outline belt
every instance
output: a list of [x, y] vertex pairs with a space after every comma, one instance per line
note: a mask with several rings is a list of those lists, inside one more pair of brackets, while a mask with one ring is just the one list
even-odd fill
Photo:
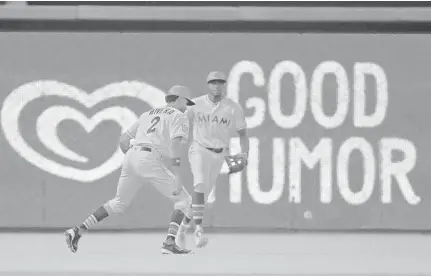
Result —
[[220, 153], [223, 152], [224, 149], [222, 148], [207, 148], [209, 147], [205, 148], [211, 151], [216, 153]]
[[142, 151], [152, 152], [152, 149], [148, 147], [136, 145], [132, 147], [134, 148], [133, 149], [137, 150]]

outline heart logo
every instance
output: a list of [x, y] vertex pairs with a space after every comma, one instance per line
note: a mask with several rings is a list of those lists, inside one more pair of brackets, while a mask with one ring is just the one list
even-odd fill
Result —
[[[108, 99], [123, 97], [131, 97], [141, 100], [153, 108], [163, 106], [165, 102], [165, 93], [155, 87], [143, 82], [133, 81], [125, 81], [107, 85], [89, 94], [73, 86], [57, 81], [47, 80], [27, 83], [12, 91], [4, 101], [1, 111], [1, 126], [7, 140], [14, 150], [22, 157], [35, 166], [56, 176], [86, 183], [101, 179], [119, 168], [123, 159], [123, 154], [119, 148], [107, 161], [97, 167], [89, 170], [85, 170], [63, 165], [47, 158], [32, 148], [24, 139], [21, 134], [19, 124], [19, 118], [22, 111], [27, 104], [41, 97], [56, 96], [72, 99], [89, 108]], [[36, 127], [37, 135], [43, 145], [55, 154], [73, 161], [84, 163], [88, 162], [88, 158], [80, 155], [67, 148], [60, 140], [57, 133], [57, 127], [62, 120], [74, 120], [84, 127], [87, 132], [91, 131], [101, 122], [107, 120], [115, 121], [120, 125], [123, 132], [137, 119], [136, 114], [128, 108], [119, 106], [107, 108], [99, 112], [89, 119], [79, 111], [67, 106], [56, 105], [47, 109], [37, 118]]]

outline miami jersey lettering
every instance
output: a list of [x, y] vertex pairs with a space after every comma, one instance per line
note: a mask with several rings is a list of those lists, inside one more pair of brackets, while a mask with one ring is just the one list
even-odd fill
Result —
[[228, 147], [230, 138], [235, 130], [240, 130], [246, 128], [245, 116], [240, 105], [232, 100], [227, 98], [222, 99], [219, 103], [214, 103], [209, 100], [208, 95], [204, 95], [193, 100], [196, 104], [188, 109], [188, 115], [191, 121], [193, 119], [193, 139], [200, 144], [206, 147], [217, 148], [224, 148]]
[[135, 139], [135, 144], [151, 144], [163, 154], [168, 155], [169, 151], [170, 141], [177, 137], [182, 137], [188, 140], [189, 130], [189, 120], [185, 114], [175, 108], [169, 107], [165, 107], [163, 108], [156, 108], [142, 114], [138, 120], [126, 131], [130, 136]]

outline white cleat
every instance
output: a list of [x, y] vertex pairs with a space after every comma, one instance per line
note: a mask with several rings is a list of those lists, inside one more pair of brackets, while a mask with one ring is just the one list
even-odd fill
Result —
[[197, 248], [201, 248], [205, 247], [208, 243], [209, 242], [208, 238], [204, 237], [203, 234], [203, 230], [201, 226], [197, 226], [194, 233], [195, 239], [195, 243]]

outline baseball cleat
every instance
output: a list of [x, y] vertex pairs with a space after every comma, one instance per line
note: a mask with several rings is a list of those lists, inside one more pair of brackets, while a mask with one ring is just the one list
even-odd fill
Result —
[[194, 233], [195, 239], [195, 243], [197, 248], [201, 248], [205, 247], [208, 243], [209, 242], [208, 238], [204, 237], [203, 235], [203, 231], [202, 227], [196, 227], [196, 229]]
[[79, 231], [77, 227], [74, 228], [70, 229], [69, 229], [64, 232], [64, 234], [66, 237], [66, 242], [68, 246], [72, 253], [75, 253], [78, 249], [78, 240], [83, 236], [79, 234]]
[[165, 242], [164, 242], [161, 249], [161, 253], [164, 254], [187, 254], [191, 253], [191, 250], [180, 248], [176, 243], [168, 244]]

